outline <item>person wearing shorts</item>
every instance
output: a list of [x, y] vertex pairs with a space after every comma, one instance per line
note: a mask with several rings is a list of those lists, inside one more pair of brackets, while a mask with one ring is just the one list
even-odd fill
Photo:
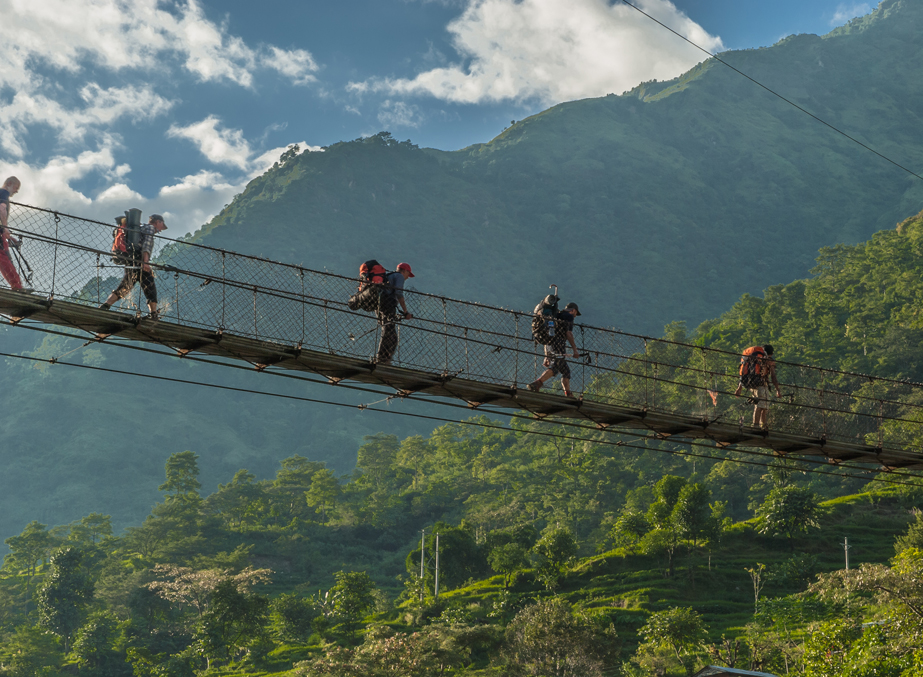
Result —
[[550, 344], [544, 346], [545, 357], [543, 363], [545, 370], [539, 378], [527, 386], [530, 391], [537, 392], [541, 389], [545, 382], [560, 374], [565, 396], [574, 397], [570, 387], [570, 381], [571, 373], [566, 358], [566, 343], [570, 344], [574, 359], [580, 356], [572, 333], [575, 317], [580, 315], [577, 303], [568, 303], [555, 319], [554, 335]]
[[[762, 382], [755, 387], [747, 388], [751, 394], [751, 400], [754, 404], [753, 421], [753, 426], [767, 429], [770, 404], [769, 393], [770, 395], [769, 384], [774, 386], [776, 398], [781, 397], [780, 387], [776, 375], [776, 364], [772, 357], [774, 350], [773, 345], [764, 345], [763, 349], [767, 357], [761, 358], [761, 370]], [[740, 394], [745, 387], [743, 383], [739, 383], [735, 392], [735, 396]]]
[[141, 259], [135, 261], [130, 265], [125, 267], [124, 275], [119, 285], [112, 292], [104, 303], [100, 305], [101, 309], [108, 310], [113, 305], [130, 294], [135, 285], [140, 282], [142, 291], [147, 301], [149, 312], [148, 317], [154, 320], [158, 319], [158, 299], [154, 275], [150, 263], [155, 241], [155, 235], [161, 232], [167, 228], [162, 215], [154, 214], [149, 217], [149, 223], [141, 225]]

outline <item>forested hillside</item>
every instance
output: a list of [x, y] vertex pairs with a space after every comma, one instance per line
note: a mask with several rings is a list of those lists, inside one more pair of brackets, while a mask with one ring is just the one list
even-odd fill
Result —
[[[725, 310], [741, 295], [806, 276], [820, 247], [860, 241], [918, 211], [923, 193], [920, 182], [777, 99], [721, 65], [710, 60], [672, 82], [643, 84], [628, 94], [566, 103], [514, 124], [494, 140], [455, 152], [422, 149], [384, 133], [309, 153], [288, 152], [194, 237], [206, 243], [350, 275], [368, 257], [413, 263], [416, 289], [529, 310], [554, 282], [567, 300], [578, 300], [586, 323], [657, 334], [668, 323], [685, 320], [690, 327]], [[385, 429], [402, 437], [430, 432], [422, 424], [384, 423], [364, 413], [285, 404], [263, 397], [223, 394], [108, 375], [66, 374], [63, 368], [35, 370], [11, 361], [2, 378], [3, 476], [0, 480], [0, 536], [17, 533], [34, 515], [50, 523], [67, 522], [93, 511], [111, 513], [117, 526], [140, 520], [149, 508], [163, 452], [197, 451], [206, 490], [243, 465], [265, 480], [279, 461], [296, 453], [344, 472], [352, 468], [362, 437]], [[889, 0], [869, 16], [824, 36], [795, 36], [766, 49], [726, 53], [721, 57], [909, 168], [920, 160], [919, 115], [923, 86], [919, 39], [923, 9], [917, 1]], [[302, 392], [258, 377], [165, 362], [9, 329], [3, 332], [9, 351], [55, 356], [70, 352], [93, 364], [250, 388]], [[150, 480], [138, 491], [128, 482], [139, 475]]]
[[[755, 459], [732, 449], [698, 448], [694, 458], [683, 445], [592, 431], [570, 440], [560, 424], [515, 417], [510, 425], [483, 416], [441, 426], [428, 436], [371, 435], [359, 446], [356, 470], [344, 476], [300, 455], [288, 456], [265, 481], [243, 467], [211, 492], [202, 489], [197, 455], [190, 451], [169, 454], [159, 500], [147, 519], [115, 537], [109, 516], [95, 512], [58, 528], [36, 520], [10, 540], [0, 579], [0, 672], [55, 675], [70, 666], [92, 675], [290, 674], [301, 677], [555, 674], [555, 665], [581, 675], [687, 675], [708, 662], [770, 672], [845, 677], [862, 674], [913, 677], [923, 668], [920, 640], [923, 562], [922, 478], [866, 473], [781, 459]], [[729, 312], [687, 334], [680, 322], [670, 326], [670, 337], [736, 350], [756, 340], [775, 342], [779, 354], [793, 363], [800, 357], [841, 369], [865, 369], [899, 378], [916, 378], [923, 349], [907, 333], [917, 331], [923, 269], [923, 213], [862, 244], [824, 249], [812, 278], [767, 290], [764, 300], [745, 295]], [[918, 447], [920, 424], [906, 417], [899, 424], [912, 447]], [[436, 533], [439, 539], [439, 598], [435, 593]], [[851, 572], [843, 572], [844, 538], [848, 539]], [[136, 481], [128, 489], [151, 490]]]
[[[794, 108], [723, 65], [710, 59], [673, 82], [645, 83], [627, 94], [565, 103], [513, 125], [492, 141], [454, 152], [420, 149], [385, 133], [289, 157], [254, 182], [196, 236], [204, 242], [353, 276], [363, 260], [375, 256], [391, 266], [404, 259], [413, 262], [417, 289], [516, 308], [531, 308], [551, 283], [559, 284], [565, 298], [579, 300], [585, 322], [652, 334], [674, 319], [696, 324], [723, 311], [743, 293], [806, 276], [820, 247], [861, 241], [919, 211], [923, 203], [923, 183]], [[916, 38], [923, 23], [923, 5], [905, 0], [887, 0], [875, 12], [825, 36], [795, 35], [770, 48], [722, 53], [722, 59], [897, 162], [913, 169], [923, 158], [918, 132], [923, 101], [922, 48]]]

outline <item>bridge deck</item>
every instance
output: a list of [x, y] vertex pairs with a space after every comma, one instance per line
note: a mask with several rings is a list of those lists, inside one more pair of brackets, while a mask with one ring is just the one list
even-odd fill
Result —
[[736, 445], [765, 448], [790, 457], [821, 457], [833, 464], [840, 462], [866, 463], [890, 469], [923, 467], [923, 455], [903, 451], [796, 434], [709, 421], [687, 415], [663, 413], [584, 399], [576, 400], [552, 393], [536, 393], [526, 390], [408, 368], [370, 363], [360, 359], [222, 332], [187, 326], [163, 320], [138, 319], [133, 315], [61, 300], [51, 300], [35, 295], [0, 288], [0, 312], [17, 320], [25, 319], [82, 330], [100, 339], [110, 336], [166, 346], [182, 354], [196, 352], [244, 361], [259, 369], [269, 366], [321, 375], [333, 383], [350, 380], [392, 388], [403, 394], [419, 394], [465, 401], [472, 407], [489, 406], [492, 410], [525, 411], [538, 418], [563, 418], [587, 421], [603, 429], [653, 432], [662, 439], [709, 440], [722, 447]]

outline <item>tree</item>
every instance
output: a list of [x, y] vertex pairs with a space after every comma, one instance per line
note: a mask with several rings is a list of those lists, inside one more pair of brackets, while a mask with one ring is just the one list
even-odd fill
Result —
[[119, 634], [118, 620], [106, 612], [91, 614], [83, 626], [76, 633], [73, 646], [73, 654], [76, 658], [81, 670], [86, 670], [95, 677], [129, 677], [132, 673], [131, 667], [126, 663], [125, 655], [114, 648]]
[[667, 610], [653, 613], [645, 624], [638, 632], [646, 641], [639, 647], [636, 660], [641, 664], [650, 667], [656, 666], [663, 657], [662, 651], [666, 650], [683, 668], [687, 675], [692, 675], [696, 652], [700, 650], [707, 636], [706, 628], [699, 614], [690, 608], [673, 607]]
[[310, 488], [314, 475], [325, 468], [324, 463], [310, 461], [306, 458], [299, 455], [295, 455], [280, 462], [281, 467], [276, 476], [271, 486], [272, 504], [271, 512], [273, 516], [283, 518], [283, 524], [291, 524], [297, 519], [307, 519], [308, 506], [305, 500], [305, 494]]
[[167, 493], [168, 502], [194, 498], [198, 498], [198, 491], [201, 487], [198, 477], [199, 471], [197, 461], [198, 455], [191, 451], [172, 453], [166, 464], [166, 482], [159, 486], [159, 490]]
[[70, 640], [77, 628], [82, 624], [86, 608], [93, 596], [93, 583], [83, 565], [84, 553], [73, 546], [61, 550], [52, 556], [50, 563], [51, 568], [38, 595], [38, 608], [40, 624], [63, 639], [65, 653], [69, 650]]
[[491, 550], [488, 556], [488, 562], [493, 570], [504, 577], [504, 588], [508, 588], [514, 575], [527, 564], [527, 549], [519, 543], [511, 542], [496, 547]]
[[671, 514], [671, 518], [682, 538], [691, 539], [695, 548], [699, 538], [705, 537], [714, 530], [710, 503], [711, 491], [702, 485], [695, 483], [684, 486], [679, 493], [676, 503]]
[[255, 476], [244, 468], [236, 472], [230, 483], [226, 484], [219, 484], [218, 490], [206, 499], [206, 509], [221, 516], [225, 524], [231, 529], [242, 529], [245, 521], [253, 509], [254, 504], [263, 493], [262, 487], [255, 482]]
[[54, 538], [48, 533], [46, 525], [34, 520], [28, 524], [20, 535], [11, 537], [5, 540], [10, 549], [10, 553], [4, 557], [4, 565], [21, 567], [28, 570], [30, 578], [35, 575], [37, 564], [45, 560], [54, 544]]
[[319, 614], [313, 599], [300, 597], [292, 593], [286, 593], [270, 601], [270, 614], [274, 631], [282, 640], [302, 643], [307, 642], [312, 633], [312, 622]]
[[326, 468], [314, 474], [311, 480], [310, 489], [306, 492], [305, 497], [308, 505], [316, 508], [317, 512], [321, 512], [323, 524], [327, 522], [327, 513], [328, 507], [332, 509], [342, 492], [339, 482], [332, 471]]
[[622, 511], [609, 532], [608, 536], [617, 546], [629, 548], [633, 550], [643, 536], [649, 532], [651, 527], [644, 515], [636, 511], [626, 509]]
[[201, 616], [194, 634], [195, 641], [200, 651], [206, 658], [210, 668], [215, 660], [222, 660], [226, 662], [239, 657], [247, 651], [247, 646], [263, 635], [263, 627], [267, 618], [268, 600], [261, 596], [251, 594], [247, 588], [231, 578], [225, 578], [219, 581], [211, 593], [207, 611]]
[[70, 534], [68, 539], [80, 543], [94, 545], [112, 536], [111, 516], [98, 513], [91, 513], [72, 525]]
[[641, 546], [646, 553], [663, 553], [667, 555], [668, 576], [672, 577], [674, 573], [674, 558], [680, 543], [681, 534], [679, 521], [674, 512], [680, 497], [687, 484], [685, 479], [677, 476], [665, 475], [654, 487], [654, 494], [656, 499], [650, 506], [647, 513], [647, 519], [655, 528], [644, 536]]
[[794, 537], [797, 533], [806, 532], [809, 527], [819, 527], [818, 520], [821, 513], [817, 496], [810, 490], [792, 485], [776, 487], [770, 491], [762, 505], [756, 511], [758, 531], [765, 534], [785, 534], [789, 542], [790, 550], [794, 552]]
[[887, 615], [901, 630], [903, 637], [902, 646], [923, 646], [923, 550], [908, 548], [893, 558], [890, 565], [862, 563], [858, 569], [842, 570], [818, 575], [818, 580], [808, 589], [835, 603], [845, 604], [859, 595], [872, 597], [881, 608], [887, 610]]
[[577, 543], [569, 529], [561, 527], [548, 528], [532, 548], [536, 561], [536, 575], [543, 583], [547, 589], [552, 590], [558, 586], [565, 573], [567, 564], [577, 555]]
[[243, 594], [257, 584], [267, 582], [271, 573], [269, 569], [256, 569], [248, 567], [237, 574], [218, 569], [194, 570], [190, 568], [159, 564], [153, 570], [157, 579], [145, 586], [162, 598], [174, 604], [193, 610], [199, 619], [209, 611], [213, 593], [221, 583], [229, 581]]
[[563, 599], [557, 597], [539, 601], [525, 608], [515, 616], [507, 628], [504, 651], [511, 675], [532, 675], [544, 677], [590, 677], [603, 675], [609, 661], [614, 657], [608, 648], [613, 646], [614, 632], [611, 628], [601, 628], [588, 618], [574, 614], [570, 605]]
[[348, 572], [340, 571], [335, 574], [336, 583], [330, 590], [330, 596], [334, 612], [345, 626], [350, 635], [354, 635], [357, 623], [375, 606], [375, 584], [366, 572]]
[[58, 674], [54, 669], [60, 667], [64, 659], [64, 655], [59, 638], [42, 627], [34, 626], [20, 626], [10, 635], [6, 636], [0, 649], [0, 664], [4, 667], [3, 674], [12, 677], [27, 677]]
[[910, 548], [914, 548], [923, 550], [923, 512], [917, 510], [914, 515], [915, 521], [908, 526], [907, 532], [903, 535], [896, 538], [895, 543], [895, 547], [896, 555]]

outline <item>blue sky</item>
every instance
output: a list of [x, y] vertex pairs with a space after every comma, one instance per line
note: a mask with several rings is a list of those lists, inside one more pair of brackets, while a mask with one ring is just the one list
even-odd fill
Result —
[[[21, 201], [106, 220], [130, 206], [165, 213], [173, 237], [200, 227], [293, 142], [312, 149], [385, 130], [419, 145], [451, 150], [491, 139], [510, 123], [564, 101], [624, 92], [643, 80], [674, 78], [705, 56], [617, 0], [265, 0], [3, 0], [0, 24], [0, 174], [17, 174], [23, 182]], [[805, 0], [635, 0], [635, 4], [711, 51], [767, 46], [792, 33], [823, 33], [875, 8], [872, 3]]]

